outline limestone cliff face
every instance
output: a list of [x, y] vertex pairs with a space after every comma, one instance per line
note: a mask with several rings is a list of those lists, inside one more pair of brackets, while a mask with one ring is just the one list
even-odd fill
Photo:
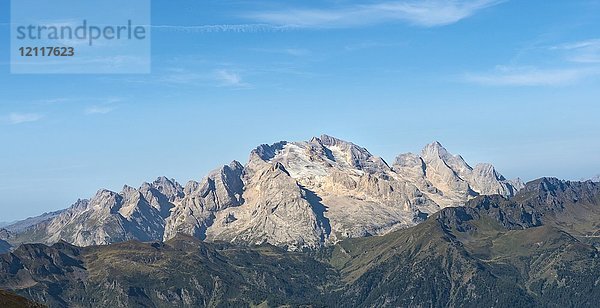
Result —
[[354, 144], [325, 135], [306, 142], [281, 142], [271, 146], [262, 146], [253, 151], [247, 168], [250, 174], [262, 164], [281, 164], [290, 176], [308, 195], [307, 199], [313, 206], [314, 211], [322, 216], [329, 231], [324, 238], [324, 244], [331, 243], [346, 237], [356, 237], [386, 233], [395, 229], [412, 225], [419, 220], [423, 212], [433, 211], [437, 209], [437, 205], [425, 196], [413, 185], [399, 178], [382, 158], [374, 156], [365, 149]]
[[50, 243], [62, 240], [81, 246], [106, 244], [134, 239], [146, 241], [169, 240], [179, 233], [187, 234], [205, 240], [253, 244], [268, 243], [294, 250], [330, 245], [344, 238], [384, 234], [397, 229], [415, 225], [428, 215], [436, 212], [445, 207], [459, 205], [478, 195], [492, 195], [513, 196], [522, 186], [521, 181], [508, 181], [489, 164], [479, 164], [472, 168], [459, 156], [450, 154], [438, 141], [427, 145], [419, 155], [410, 153], [399, 155], [391, 166], [361, 146], [326, 135], [306, 141], [296, 142], [281, 141], [272, 145], [262, 145], [253, 150], [246, 166], [236, 161], [211, 172], [199, 182], [191, 181], [183, 187], [173, 180], [162, 177], [151, 183], [144, 183], [138, 188], [126, 186], [118, 193], [101, 189], [91, 200], [81, 200], [55, 217], [12, 237], [14, 242], [41, 242]]
[[174, 203], [182, 196], [182, 189], [175, 181], [164, 178], [160, 178], [152, 183], [144, 183], [137, 189], [126, 185], [120, 193], [100, 189], [95, 196], [88, 200], [80, 200], [51, 220], [38, 227], [22, 233], [21, 240], [27, 242], [36, 242], [53, 243], [62, 240], [81, 246], [102, 245], [136, 239], [145, 241], [162, 240], [165, 228], [165, 220], [170, 214], [170, 209], [174, 207]]
[[235, 161], [230, 164], [213, 171], [205, 178], [200, 183], [191, 181], [185, 186], [184, 193], [184, 197], [179, 200], [176, 207], [172, 211], [170, 216], [166, 220], [166, 226], [163, 238], [167, 240], [174, 237], [178, 233], [182, 233], [194, 236], [202, 239], [206, 239], [206, 231], [213, 223], [216, 213], [230, 207], [238, 206], [243, 203], [242, 195], [244, 185], [241, 178], [243, 170], [243, 167], [239, 162]]
[[243, 195], [245, 203], [238, 207], [229, 208], [218, 213], [214, 223], [208, 230], [208, 240], [222, 240], [240, 243], [260, 244], [265, 242], [279, 246], [286, 246], [292, 249], [307, 247], [318, 247], [328, 240], [330, 229], [322, 214], [322, 207], [310, 192], [306, 190], [293, 179], [281, 163], [276, 162], [271, 164], [267, 163], [257, 167], [252, 177], [246, 179], [246, 188]]
[[478, 164], [473, 168], [465, 162], [461, 156], [451, 154], [438, 142], [434, 142], [424, 148], [420, 156], [412, 153], [402, 154], [397, 157], [393, 168], [396, 173], [406, 180], [416, 185], [426, 195], [436, 202], [440, 207], [457, 206], [478, 195], [489, 195], [498, 194], [504, 196], [512, 196], [523, 187], [523, 183], [518, 180], [507, 180], [490, 164]]

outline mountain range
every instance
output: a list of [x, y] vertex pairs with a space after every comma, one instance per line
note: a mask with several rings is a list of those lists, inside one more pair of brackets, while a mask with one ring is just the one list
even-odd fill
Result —
[[478, 196], [458, 207], [447, 207], [429, 216], [421, 224], [382, 235], [352, 238], [312, 251], [292, 251], [265, 243], [258, 245], [241, 245], [223, 242], [207, 242], [180, 233], [165, 242], [149, 242], [129, 241], [110, 245], [78, 247], [62, 241], [49, 246], [42, 244], [23, 244], [9, 254], [0, 255], [0, 287], [51, 307], [252, 307], [288, 306], [365, 307], [595, 307], [600, 300], [600, 256], [596, 239], [600, 229], [600, 184], [592, 182], [571, 182], [550, 178], [543, 178], [528, 183], [514, 197], [492, 196]]
[[399, 154], [391, 165], [358, 145], [323, 134], [308, 141], [294, 142], [283, 141], [270, 145], [260, 145], [250, 153], [249, 161], [244, 165], [236, 161], [216, 169], [198, 182], [192, 180], [183, 186], [172, 179], [161, 177], [150, 183], [144, 183], [138, 188], [125, 185], [120, 193], [102, 189], [89, 199], [81, 199], [65, 210], [46, 214], [7, 226], [0, 238], [16, 246], [22, 243], [56, 243], [62, 240], [78, 246], [104, 245], [132, 240], [147, 241], [166, 241], [181, 233], [206, 241], [224, 241], [236, 244], [256, 244], [267, 243], [290, 250], [314, 249], [333, 245], [344, 239], [386, 234], [392, 231], [413, 226], [443, 208], [460, 205], [477, 196], [498, 194], [507, 197], [515, 195], [524, 185], [520, 180], [507, 180], [489, 164], [479, 164], [472, 168], [461, 156], [451, 154], [438, 142], [430, 143], [418, 154]]
[[184, 186], [165, 176], [136, 188], [125, 185], [119, 193], [103, 189], [90, 199], [80, 199], [69, 208], [20, 221], [0, 229], [0, 291], [0, 302], [33, 307], [234, 307], [308, 306], [321, 307], [593, 307], [600, 301], [600, 183], [591, 180], [574, 182], [545, 177], [524, 184], [519, 180], [506, 180], [491, 164], [468, 165], [461, 156], [450, 154], [438, 141], [428, 145], [418, 154], [399, 154], [391, 164], [355, 144], [325, 135], [303, 142], [283, 142], [255, 147], [245, 165], [235, 161], [212, 171], [200, 181], [190, 181]]

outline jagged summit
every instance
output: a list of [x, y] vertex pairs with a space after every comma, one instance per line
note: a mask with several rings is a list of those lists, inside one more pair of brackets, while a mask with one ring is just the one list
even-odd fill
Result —
[[367, 150], [354, 144], [351, 142], [347, 141], [334, 137], [324, 134], [319, 137], [313, 137], [312, 141], [313, 140], [319, 141], [325, 146], [332, 146], [349, 147], [353, 147], [353, 146], [361, 150], [361, 151], [368, 152]]
[[478, 164], [473, 168], [459, 155], [452, 155], [439, 141], [434, 141], [423, 148], [420, 155], [409, 153], [402, 154], [397, 157], [392, 168], [404, 179], [414, 184], [441, 207], [461, 205], [467, 200], [478, 195], [485, 195], [498, 194], [506, 196], [514, 195], [522, 186], [519, 181], [508, 181], [490, 164], [484, 163]]
[[390, 167], [381, 157], [372, 155], [367, 149], [350, 142], [327, 135], [322, 135], [306, 141], [281, 141], [270, 145], [264, 144], [253, 149], [246, 164], [235, 161], [215, 169], [199, 181], [190, 181], [183, 187], [173, 179], [162, 176], [137, 188], [125, 185], [120, 193], [102, 189], [89, 200], [80, 201], [50, 220], [39, 226], [22, 241], [51, 243], [62, 240], [81, 246], [115, 243], [131, 239], [157, 241], [170, 239], [180, 233], [204, 240], [254, 244], [267, 243], [292, 249], [314, 248], [335, 243], [344, 238], [385, 234], [394, 230], [415, 225], [425, 217], [449, 206], [460, 205], [479, 195], [496, 194], [511, 196], [518, 192], [517, 181], [507, 181], [491, 164], [479, 164], [472, 168], [458, 155], [453, 155], [437, 141], [425, 146], [420, 155], [409, 153], [399, 155]]
[[437, 156], [438, 158], [442, 158], [449, 154], [448, 153], [447, 151], [439, 141], [433, 141], [425, 146], [422, 151], [422, 156], [427, 157], [433, 157]]

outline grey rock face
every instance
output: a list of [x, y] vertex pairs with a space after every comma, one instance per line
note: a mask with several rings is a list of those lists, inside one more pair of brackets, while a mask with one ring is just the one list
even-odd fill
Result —
[[7, 240], [11, 238], [12, 236], [11, 232], [5, 229], [1, 228], [0, 229], [0, 240]]
[[100, 189], [91, 200], [79, 200], [69, 208], [47, 223], [43, 224], [31, 232], [25, 232], [22, 241], [29, 242], [36, 242], [53, 243], [63, 240], [80, 246], [103, 245], [135, 239], [146, 241], [161, 240], [164, 234], [165, 220], [169, 215], [174, 202], [183, 195], [183, 188], [174, 181], [161, 178], [152, 183], [145, 183], [138, 189], [126, 185], [120, 193]]
[[173, 180], [161, 177], [151, 183], [143, 183], [138, 189], [126, 185], [120, 193], [102, 190], [89, 200], [81, 200], [57, 216], [33, 227], [30, 231], [17, 234], [15, 241], [52, 243], [62, 240], [81, 246], [106, 244], [134, 239], [145, 241], [173, 239], [179, 232], [205, 240], [255, 244], [268, 243], [294, 250], [330, 245], [344, 238], [377, 235], [417, 224], [427, 216], [447, 206], [460, 205], [475, 196], [497, 194], [510, 197], [524, 186], [520, 181], [508, 181], [489, 164], [480, 164], [472, 168], [459, 156], [452, 155], [438, 142], [427, 145], [419, 155], [410, 153], [399, 155], [392, 166], [360, 146], [326, 135], [306, 141], [294, 142], [281, 141], [272, 145], [262, 145], [253, 150], [246, 166], [236, 161], [212, 171], [199, 182], [191, 181], [183, 187]]
[[171, 214], [166, 220], [166, 226], [163, 238], [167, 240], [174, 237], [178, 233], [182, 233], [194, 236], [202, 239], [206, 239], [206, 229], [212, 225], [217, 212], [232, 207], [241, 205], [243, 201], [242, 197], [244, 185], [242, 179], [243, 166], [239, 162], [235, 161], [230, 164], [222, 167], [213, 171], [199, 183], [195, 182], [189, 182], [184, 189], [184, 197], [180, 199], [176, 207], [172, 210]]
[[39, 216], [33, 217], [28, 218], [23, 220], [11, 223], [5, 226], [4, 228], [12, 232], [16, 233], [20, 233], [26, 231], [30, 228], [40, 224], [51, 220], [61, 214], [64, 210], [57, 211], [45, 213]]
[[426, 195], [436, 202], [440, 207], [463, 205], [467, 200], [479, 195], [491, 195], [514, 196], [524, 185], [519, 179], [513, 180], [507, 180], [490, 164], [478, 164], [473, 168], [467, 164], [461, 156], [450, 154], [438, 141], [425, 146], [420, 156], [411, 153], [399, 155], [396, 159], [393, 169], [406, 180], [416, 185]]
[[246, 188], [243, 196], [245, 201], [243, 205], [238, 207], [232, 207], [218, 213], [214, 223], [207, 233], [209, 240], [222, 240], [240, 243], [260, 244], [265, 242], [279, 246], [286, 246], [293, 250], [304, 247], [318, 247], [328, 239], [330, 229], [318, 214], [318, 201], [313, 199], [311, 193], [302, 188], [290, 175], [281, 163], [276, 162], [272, 164], [265, 164], [255, 172], [253, 177], [246, 179]]

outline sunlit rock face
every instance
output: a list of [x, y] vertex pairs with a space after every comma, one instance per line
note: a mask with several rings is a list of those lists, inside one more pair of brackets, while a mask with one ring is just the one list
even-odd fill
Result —
[[461, 156], [450, 154], [438, 141], [427, 145], [420, 154], [407, 153], [397, 156], [392, 165], [360, 146], [326, 135], [295, 143], [284, 141], [269, 145], [261, 145], [252, 151], [246, 165], [234, 161], [211, 172], [199, 182], [191, 181], [183, 187], [175, 181], [164, 177], [136, 188], [126, 186], [118, 193], [102, 189], [90, 200], [80, 200], [57, 216], [30, 227], [26, 231], [16, 235], [21, 241], [53, 243], [61, 239], [79, 246], [101, 245], [130, 240], [156, 241], [172, 239], [178, 233], [187, 234], [208, 241], [224, 241], [247, 244], [268, 243], [294, 250], [331, 245], [345, 238], [378, 235], [417, 224], [429, 215], [445, 207], [461, 205], [478, 195], [494, 195], [511, 196], [524, 186], [519, 180], [507, 180], [489, 164], [468, 165]]

